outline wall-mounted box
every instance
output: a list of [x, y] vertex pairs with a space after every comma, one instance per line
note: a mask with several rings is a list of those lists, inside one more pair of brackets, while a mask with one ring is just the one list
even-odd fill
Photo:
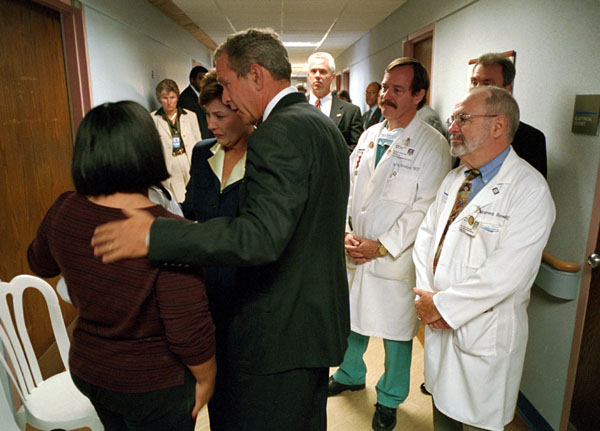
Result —
[[575, 105], [572, 126], [572, 132], [575, 133], [596, 136], [598, 131], [600, 106], [600, 95], [576, 95]]

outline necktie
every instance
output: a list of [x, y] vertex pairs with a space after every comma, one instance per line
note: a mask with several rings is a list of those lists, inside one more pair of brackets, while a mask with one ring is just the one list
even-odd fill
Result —
[[480, 171], [476, 169], [471, 169], [467, 174], [466, 178], [459, 188], [454, 205], [450, 213], [448, 220], [441, 237], [434, 257], [433, 266], [433, 273], [435, 274], [436, 269], [442, 249], [446, 234], [450, 226], [466, 205], [472, 189], [472, 180], [476, 177], [480, 175]]
[[315, 105], [320, 111], [321, 102], [320, 104], [320, 99], [317, 98], [315, 104]]

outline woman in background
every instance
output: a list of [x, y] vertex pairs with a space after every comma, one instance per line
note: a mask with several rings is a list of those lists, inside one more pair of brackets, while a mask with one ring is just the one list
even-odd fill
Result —
[[[243, 121], [238, 114], [222, 103], [222, 86], [217, 82], [216, 73], [212, 70], [204, 78], [201, 83], [200, 103], [206, 112], [208, 127], [216, 137], [198, 143], [194, 149], [191, 170], [191, 175], [182, 209], [186, 218], [202, 222], [218, 216], [235, 216], [237, 212], [239, 191], [245, 172], [246, 150], [249, 137], [255, 127]], [[228, 429], [227, 422], [231, 409], [235, 407], [235, 400], [230, 400], [226, 392], [227, 386], [227, 338], [232, 302], [235, 298], [232, 292], [235, 284], [235, 268], [206, 267], [206, 282], [210, 308], [216, 328], [218, 372], [215, 393], [209, 404], [211, 431], [218, 431]]]
[[164, 157], [170, 177], [162, 183], [171, 193], [177, 202], [182, 202], [185, 197], [186, 184], [189, 180], [189, 175], [192, 153], [195, 144], [202, 139], [196, 113], [177, 106], [179, 95], [179, 88], [173, 80], [165, 79], [156, 86], [156, 96], [162, 107], [152, 113], [152, 117], [160, 136], [163, 147]]
[[124, 217], [123, 209], [144, 209], [156, 217], [177, 217], [147, 199], [148, 188], [168, 178], [158, 134], [147, 111], [135, 102], [106, 103], [93, 109], [83, 119], [77, 134], [72, 163], [72, 178], [77, 191], [63, 193], [49, 210], [28, 250], [28, 261], [33, 273], [43, 277], [64, 276], [70, 298], [79, 313], [69, 355], [70, 372], [76, 385], [92, 402], [106, 430], [194, 430], [194, 417], [212, 395], [216, 370], [214, 332], [202, 279], [196, 275], [160, 269], [151, 265], [147, 258], [130, 259], [106, 265], [94, 255], [90, 242], [95, 226]]

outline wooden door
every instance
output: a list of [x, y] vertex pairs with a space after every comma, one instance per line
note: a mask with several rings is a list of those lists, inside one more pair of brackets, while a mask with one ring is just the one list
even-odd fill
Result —
[[[408, 36], [408, 40], [403, 44], [403, 56], [415, 58], [423, 64], [431, 81], [432, 60], [433, 44], [434, 24], [432, 24]], [[426, 104], [430, 105], [430, 97], [431, 91], [427, 91]]]
[[[431, 35], [426, 38], [414, 43], [413, 48], [413, 57], [421, 62], [427, 71], [428, 75], [431, 81], [431, 77], [432, 49], [433, 43], [433, 39]], [[426, 98], [426, 104], [430, 105], [430, 91], [428, 91]]]
[[[591, 280], [582, 337], [573, 395], [571, 404], [570, 421], [577, 431], [595, 431], [600, 429], [600, 384], [600, 374], [599, 370], [600, 360], [600, 267], [592, 269]], [[595, 247], [596, 253], [600, 253], [600, 229]]]
[[[26, 251], [45, 213], [60, 193], [73, 188], [70, 176], [72, 145], [71, 124], [59, 13], [27, 0], [0, 0], [0, 39], [2, 43], [2, 64], [0, 74], [0, 279], [9, 280], [16, 275], [30, 272], [26, 260]], [[41, 296], [30, 292], [25, 301], [25, 312], [34, 348], [39, 357], [49, 349], [54, 339]], [[67, 304], [62, 303], [66, 322], [71, 322], [75, 316], [75, 310]], [[56, 371], [45, 367], [46, 374]]]

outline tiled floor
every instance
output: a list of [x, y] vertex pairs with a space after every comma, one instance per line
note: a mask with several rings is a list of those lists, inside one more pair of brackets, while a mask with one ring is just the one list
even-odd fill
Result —
[[[365, 360], [368, 370], [365, 390], [353, 392], [346, 392], [337, 396], [329, 398], [327, 407], [328, 413], [328, 431], [359, 431], [371, 430], [371, 424], [376, 398], [375, 386], [379, 377], [383, 370], [384, 351], [382, 340], [375, 338], [371, 340], [365, 356]], [[419, 338], [414, 341], [411, 374], [411, 388], [408, 398], [398, 409], [397, 424], [394, 430], [427, 431], [432, 430], [432, 417], [431, 398], [421, 393], [419, 388], [423, 380], [423, 360], [422, 331], [420, 331]], [[206, 407], [200, 412], [196, 426], [196, 431], [209, 431], [209, 421]], [[507, 426], [506, 431], [532, 431], [518, 415], [513, 422]], [[28, 430], [33, 431], [32, 427], [28, 427]]]
[[[371, 424], [376, 398], [375, 386], [383, 368], [384, 353], [382, 340], [378, 339], [372, 339], [365, 355], [365, 360], [368, 370], [365, 390], [341, 394], [328, 399], [328, 431], [359, 431], [371, 430]], [[405, 402], [398, 408], [397, 425], [395, 430], [425, 431], [432, 431], [432, 417], [431, 398], [421, 393], [419, 388], [423, 380], [423, 348], [421, 342], [415, 338], [413, 352], [411, 374], [411, 387], [409, 395]], [[204, 408], [197, 422], [196, 431], [209, 431], [207, 409]], [[505, 429], [508, 431], [530, 431], [529, 427], [517, 416], [514, 421]]]

